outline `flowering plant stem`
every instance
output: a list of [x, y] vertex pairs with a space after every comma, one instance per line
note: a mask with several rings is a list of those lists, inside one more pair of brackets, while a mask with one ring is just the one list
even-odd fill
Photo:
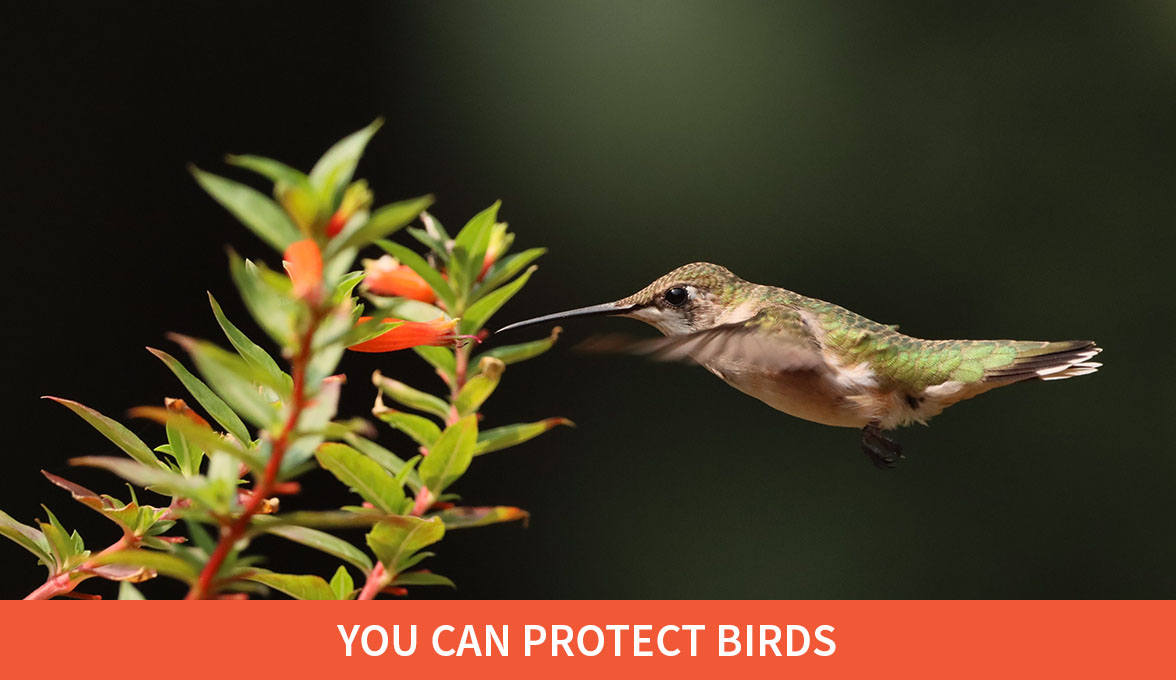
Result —
[[217, 546], [186, 596], [188, 600], [205, 599], [213, 592], [214, 580], [232, 547], [245, 533], [252, 519], [272, 492], [290, 439], [290, 434], [296, 427], [306, 403], [305, 373], [311, 356], [311, 343], [322, 317], [321, 312], [315, 310], [299, 342], [299, 348], [291, 362], [292, 393], [290, 413], [275, 440], [261, 480], [257, 485], [240, 515], [230, 523], [223, 525]]

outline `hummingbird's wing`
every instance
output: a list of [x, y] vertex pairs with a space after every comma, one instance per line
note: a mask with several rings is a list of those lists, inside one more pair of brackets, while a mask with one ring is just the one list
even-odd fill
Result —
[[662, 361], [693, 361], [708, 367], [717, 365], [754, 367], [762, 371], [780, 372], [828, 368], [819, 344], [798, 312], [787, 306], [773, 306], [762, 309], [748, 320], [721, 325], [693, 333], [652, 339], [635, 340], [611, 336], [581, 343], [581, 350], [611, 352], [622, 351], [649, 356]]

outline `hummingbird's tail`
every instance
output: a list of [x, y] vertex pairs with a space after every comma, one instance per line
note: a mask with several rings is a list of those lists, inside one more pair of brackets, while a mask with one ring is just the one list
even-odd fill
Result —
[[986, 370], [982, 379], [986, 382], [1014, 382], [1031, 379], [1039, 379], [1045, 381], [1064, 379], [1094, 373], [1102, 364], [1090, 360], [1103, 350], [1092, 341], [1059, 341], [1057, 342], [1019, 342], [1013, 343], [1017, 353], [1013, 362], [1004, 366]]

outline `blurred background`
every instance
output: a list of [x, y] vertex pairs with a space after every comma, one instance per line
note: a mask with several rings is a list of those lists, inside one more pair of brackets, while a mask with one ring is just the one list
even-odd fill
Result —
[[[125, 487], [107, 472], [68, 469], [67, 457], [114, 452], [99, 434], [41, 394], [72, 397], [115, 417], [183, 390], [143, 346], [168, 347], [165, 331], [221, 338], [204, 298], [210, 289], [242, 325], [247, 319], [227, 277], [226, 245], [277, 264], [271, 252], [194, 185], [186, 163], [245, 179], [221, 163], [224, 152], [265, 154], [306, 169], [333, 141], [382, 115], [388, 119], [360, 166], [382, 202], [433, 191], [437, 218], [454, 228], [499, 197], [519, 247], [549, 246], [532, 283], [497, 316], [500, 323], [625, 296], [674, 267], [697, 259], [722, 263], [745, 278], [826, 299], [917, 336], [1098, 340], [1106, 367], [1094, 376], [1056, 383], [1018, 385], [954, 407], [925, 427], [898, 432], [908, 456], [895, 471], [879, 472], [859, 450], [857, 432], [795, 420], [727, 387], [700, 368], [573, 353], [571, 344], [598, 331], [652, 332], [633, 321], [595, 318], [565, 325], [564, 342], [542, 358], [511, 368], [485, 411], [488, 425], [566, 415], [579, 425], [477, 460], [455, 489], [471, 503], [520, 505], [534, 513], [530, 522], [451, 533], [427, 566], [456, 580], [459, 590], [415, 589], [410, 597], [595, 598], [1176, 598], [1176, 392], [1171, 388], [1176, 192], [1176, 3], [1097, 3], [559, 2], [497, 2], [111, 4], [31, 9], [9, 21], [4, 123], [8, 350], [1, 508], [30, 525], [46, 503], [96, 549], [116, 539], [116, 529], [39, 476], [42, 468], [125, 498]], [[346, 357], [348, 414], [367, 414], [374, 394], [365, 377], [376, 368], [428, 389], [441, 386], [415, 354]], [[41, 583], [44, 570], [13, 543], [0, 543], [0, 596], [20, 597]], [[272, 569], [330, 576], [336, 561], [272, 538]], [[309, 479], [298, 504], [324, 508], [352, 498], [326, 475]], [[379, 440], [407, 457], [413, 446], [387, 429]], [[161, 580], [142, 586], [150, 597], [183, 592]], [[132, 429], [157, 444], [163, 432], [142, 420]], [[532, 328], [511, 341], [544, 335]]]

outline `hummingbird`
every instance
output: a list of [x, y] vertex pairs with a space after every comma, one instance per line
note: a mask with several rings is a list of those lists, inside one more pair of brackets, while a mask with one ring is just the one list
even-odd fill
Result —
[[1102, 351], [1093, 341], [925, 340], [899, 333], [898, 326], [878, 323], [839, 306], [777, 287], [750, 283], [717, 264], [700, 262], [680, 266], [632, 295], [619, 300], [541, 316], [505, 326], [496, 333], [574, 317], [604, 315], [634, 318], [653, 326], [666, 337], [647, 340], [597, 342], [595, 349], [631, 351], [663, 360], [682, 360], [700, 364], [732, 387], [792, 416], [830, 426], [860, 428], [861, 448], [879, 468], [891, 468], [902, 455], [901, 445], [883, 433], [897, 427], [926, 422], [949, 406], [998, 387], [1029, 380], [1053, 381], [1094, 373], [1102, 364], [1090, 360]]

